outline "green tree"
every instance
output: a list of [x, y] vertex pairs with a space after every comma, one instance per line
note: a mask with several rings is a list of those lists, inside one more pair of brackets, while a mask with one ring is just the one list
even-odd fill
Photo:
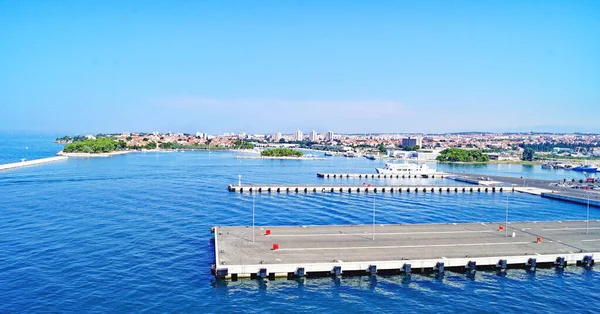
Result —
[[294, 150], [295, 149], [285, 148], [273, 148], [275, 149], [271, 149], [265, 150], [261, 152], [261, 156], [276, 157], [284, 157], [291, 156], [300, 157], [304, 154], [300, 151]]
[[528, 147], [524, 149], [522, 156], [522, 160], [531, 161], [534, 159], [535, 151], [533, 148], [529, 147]]
[[438, 161], [445, 162], [489, 162], [489, 156], [483, 153], [479, 150], [470, 150], [455, 148], [449, 148], [440, 152], [440, 156], [436, 158]]
[[378, 147], [379, 151], [384, 153], [388, 150], [387, 149], [384, 144], [380, 144]]

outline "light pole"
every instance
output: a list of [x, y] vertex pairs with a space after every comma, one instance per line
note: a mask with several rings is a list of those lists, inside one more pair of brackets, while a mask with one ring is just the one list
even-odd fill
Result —
[[590, 197], [590, 193], [588, 190], [587, 195], [587, 202], [586, 219], [586, 234], [588, 234], [589, 218], [589, 213]]
[[375, 193], [373, 196], [373, 212], [372, 229], [372, 239], [374, 242], [375, 238], [375, 209], [376, 211], [375, 202]]
[[252, 204], [252, 241], [254, 244], [255, 240], [255, 195], [253, 195]]
[[505, 236], [508, 237], [508, 206], [509, 198], [509, 194], [507, 194], [506, 208], [505, 219], [506, 217], [505, 224]]

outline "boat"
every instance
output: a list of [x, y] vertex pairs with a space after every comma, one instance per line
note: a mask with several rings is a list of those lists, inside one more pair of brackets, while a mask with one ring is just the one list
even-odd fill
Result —
[[554, 165], [549, 163], [545, 163], [541, 165], [541, 168], [544, 169], [554, 169]]
[[381, 159], [381, 157], [377, 155], [368, 155], [364, 157], [370, 160], [376, 160]]
[[404, 163], [400, 164], [394, 163], [385, 163], [385, 168], [376, 168], [377, 174], [390, 174], [413, 175], [419, 175], [426, 176], [431, 175], [436, 173], [436, 169], [431, 169], [425, 164]]
[[317, 158], [317, 155], [311, 154], [304, 154], [303, 157], [306, 158]]
[[357, 157], [356, 154], [352, 153], [354, 152], [351, 152], [344, 154], [344, 157], [351, 158]]
[[590, 164], [584, 164], [586, 165], [582, 165], [575, 167], [572, 168], [573, 171], [588, 172], [597, 172], [597, 167], [595, 167]]
[[333, 156], [335, 155], [331, 152], [326, 152], [325, 151], [324, 156]]

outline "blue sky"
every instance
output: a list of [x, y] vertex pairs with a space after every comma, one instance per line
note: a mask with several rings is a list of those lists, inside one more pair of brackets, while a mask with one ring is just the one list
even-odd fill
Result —
[[0, 130], [82, 133], [134, 131], [220, 132], [292, 132], [296, 129], [343, 132], [421, 132], [490, 131], [569, 131], [600, 132], [600, 1], [185, 1], [0, 1]]

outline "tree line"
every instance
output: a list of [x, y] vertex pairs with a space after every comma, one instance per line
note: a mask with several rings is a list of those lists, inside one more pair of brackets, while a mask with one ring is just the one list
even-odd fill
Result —
[[273, 148], [275, 149], [271, 149], [265, 150], [261, 152], [261, 156], [274, 157], [299, 157], [303, 156], [303, 152], [288, 148]]

